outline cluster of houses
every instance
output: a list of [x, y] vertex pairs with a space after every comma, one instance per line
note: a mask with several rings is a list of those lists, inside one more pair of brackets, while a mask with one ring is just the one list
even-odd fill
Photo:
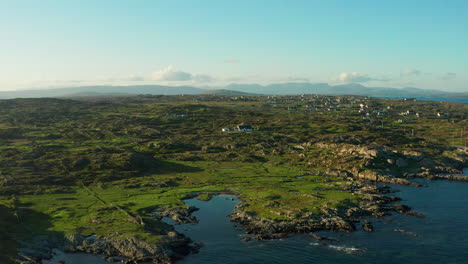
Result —
[[254, 130], [252, 126], [247, 124], [243, 124], [239, 125], [234, 128], [229, 128], [225, 127], [221, 129], [223, 133], [224, 132], [252, 132]]
[[[349, 96], [343, 97], [320, 96], [314, 95], [308, 96], [303, 94], [300, 98], [293, 96], [285, 96], [267, 97], [270, 99], [269, 103], [271, 107], [275, 108], [279, 108], [281, 103], [283, 106], [284, 104], [288, 105], [284, 108], [289, 111], [298, 111], [302, 109], [305, 111], [339, 111], [343, 109], [347, 109], [352, 108], [357, 103], [368, 102], [369, 98], [365, 98]], [[365, 106], [365, 103], [360, 105]]]

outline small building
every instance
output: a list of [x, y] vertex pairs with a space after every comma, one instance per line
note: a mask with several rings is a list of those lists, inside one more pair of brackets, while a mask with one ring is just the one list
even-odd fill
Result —
[[412, 115], [416, 113], [412, 110], [408, 110], [404, 112], [399, 113], [401, 114], [399, 115], [405, 116]]
[[223, 133], [224, 132], [229, 132], [232, 130], [229, 128], [225, 128], [227, 127], [221, 129]]

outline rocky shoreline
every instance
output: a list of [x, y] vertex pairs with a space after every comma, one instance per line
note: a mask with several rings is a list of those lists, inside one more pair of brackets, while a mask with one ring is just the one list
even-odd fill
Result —
[[130, 264], [143, 262], [165, 264], [170, 264], [177, 260], [182, 258], [190, 253], [197, 251], [200, 246], [189, 238], [181, 234], [174, 231], [169, 231], [163, 241], [157, 244], [151, 244], [135, 237], [131, 237], [123, 239], [117, 236], [110, 235], [105, 237], [74, 235], [67, 235], [62, 238], [44, 237], [46, 236], [37, 237], [34, 242], [27, 244], [27, 246], [19, 250], [19, 257], [16, 263], [29, 264], [35, 264], [53, 258], [53, 249], [59, 249], [64, 252], [69, 253], [87, 253], [95, 255], [104, 255], [106, 261], [124, 263]]
[[[395, 192], [387, 186], [380, 186], [363, 181], [367, 177], [360, 177], [360, 181], [353, 181], [347, 186], [347, 190], [363, 197], [358, 206], [342, 209], [322, 207], [320, 214], [304, 213], [294, 215], [293, 220], [273, 220], [260, 217], [244, 210], [249, 204], [244, 202], [238, 204], [229, 216], [231, 220], [241, 226], [247, 235], [244, 239], [248, 240], [253, 239], [264, 240], [284, 238], [290, 234], [305, 233], [317, 240], [327, 240], [328, 238], [315, 235], [315, 231], [330, 231], [351, 232], [357, 230], [357, 224], [361, 222], [361, 228], [367, 232], [374, 232], [374, 227], [369, 220], [360, 221], [365, 217], [380, 217], [388, 215], [392, 212], [418, 217], [425, 217], [424, 215], [413, 211], [409, 206], [397, 203], [401, 198], [384, 194]], [[40, 263], [44, 259], [51, 259], [54, 247], [68, 253], [87, 253], [97, 255], [106, 255], [106, 261], [126, 263], [137, 263], [144, 262], [166, 264], [171, 264], [189, 254], [198, 252], [203, 243], [195, 242], [174, 230], [173, 226], [169, 226], [166, 232], [165, 239], [156, 245], [148, 243], [140, 239], [133, 237], [123, 239], [116, 234], [103, 237], [75, 235], [68, 235], [62, 238], [38, 237], [34, 242], [19, 250], [17, 263], [31, 264]], [[178, 223], [195, 223], [199, 220], [191, 214], [199, 209], [195, 207], [166, 209], [153, 217], [160, 220], [164, 217], [168, 217]], [[467, 181], [467, 176], [453, 173], [461, 170], [439, 167], [434, 175], [434, 169], [411, 175], [404, 175], [410, 178], [445, 179], [460, 181]], [[416, 186], [423, 186], [401, 178], [388, 178], [388, 181], [378, 181], [387, 183]], [[202, 193], [214, 195], [225, 194], [241, 195], [230, 192], [197, 192], [190, 197], [193, 198]]]
[[[308, 233], [312, 234], [317, 231], [334, 231], [351, 232], [357, 229], [356, 224], [361, 222], [361, 218], [370, 216], [377, 217], [389, 215], [391, 211], [403, 214], [424, 217], [422, 214], [412, 211], [410, 207], [402, 204], [394, 204], [401, 199], [394, 196], [387, 196], [382, 194], [391, 192], [387, 186], [380, 187], [373, 185], [360, 183], [359, 186], [351, 186], [354, 193], [364, 195], [358, 206], [345, 209], [323, 208], [320, 214], [304, 213], [294, 216], [293, 220], [272, 220], [260, 217], [243, 209], [249, 205], [245, 203], [238, 204], [235, 209], [230, 215], [231, 220], [237, 223], [245, 229], [247, 234], [251, 235], [254, 238], [262, 240], [280, 238], [284, 237], [289, 234], [300, 233]], [[373, 228], [372, 223], [367, 220], [361, 225], [363, 229], [368, 232], [372, 232]]]

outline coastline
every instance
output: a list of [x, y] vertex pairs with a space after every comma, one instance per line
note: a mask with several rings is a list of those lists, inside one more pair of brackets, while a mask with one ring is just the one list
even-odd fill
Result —
[[[325, 208], [320, 215], [312, 215], [308, 214], [298, 217], [293, 221], [274, 221], [256, 216], [244, 211], [245, 205], [241, 198], [241, 194], [227, 191], [213, 192], [205, 191], [195, 192], [185, 199], [193, 199], [202, 194], [208, 194], [213, 196], [224, 195], [233, 195], [240, 198], [240, 202], [229, 215], [230, 220], [242, 227], [246, 235], [242, 239], [248, 241], [252, 239], [261, 240], [282, 239], [294, 234], [308, 234], [313, 240], [324, 241], [330, 239], [315, 233], [322, 231], [351, 232], [357, 231], [356, 224], [360, 223], [361, 230], [368, 232], [373, 232], [372, 219], [376, 220], [393, 212], [421, 218], [426, 216], [414, 211], [408, 206], [397, 202], [401, 200], [389, 186], [383, 185], [377, 186], [371, 183], [356, 182], [350, 185], [354, 193], [365, 196], [358, 207], [353, 207], [341, 210], [329, 209]], [[114, 262], [133, 263], [146, 262], [166, 264], [174, 263], [192, 253], [197, 253], [204, 244], [196, 242], [176, 231], [172, 225], [167, 231], [170, 232], [172, 240], [160, 244], [155, 247], [138, 240], [130, 238], [125, 241], [113, 240], [106, 237], [85, 237], [78, 235], [67, 236], [64, 241], [55, 241], [55, 245], [49, 245], [48, 253], [38, 256], [45, 252], [35, 251], [36, 259], [29, 257], [24, 258], [21, 263], [40, 263], [41, 259], [51, 259], [54, 247], [68, 253], [85, 253], [97, 256], [104, 255], [106, 261]], [[188, 210], [170, 210], [162, 212], [161, 216], [170, 217], [176, 224], [185, 223], [196, 223], [197, 219], [191, 214], [199, 209], [190, 206]], [[33, 253], [38, 244], [32, 248], [24, 249], [25, 252]], [[432, 178], [424, 177], [429, 180], [434, 180], [440, 178]], [[451, 178], [456, 181], [459, 177]]]

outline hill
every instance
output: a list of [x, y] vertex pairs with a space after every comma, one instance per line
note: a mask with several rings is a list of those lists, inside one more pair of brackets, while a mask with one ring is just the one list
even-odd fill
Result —
[[[269, 95], [289, 95], [310, 94], [333, 95], [355, 95], [379, 97], [400, 96], [409, 96], [413, 97], [418, 96], [426, 96], [433, 97], [438, 96], [442, 97], [455, 95], [455, 93], [438, 90], [434, 90], [414, 88], [410, 87], [404, 88], [374, 87], [369, 87], [354, 83], [339, 85], [330, 85], [326, 83], [281, 83], [277, 84], [272, 84], [263, 86], [258, 84], [231, 84], [224, 87], [227, 89]], [[463, 97], [467, 93], [457, 93], [456, 95]]]
[[238, 91], [234, 90], [222, 89], [218, 89], [214, 90], [209, 90], [205, 92], [202, 93], [205, 94], [214, 95], [229, 96], [246, 96], [259, 95], [257, 94], [251, 93]]
[[52, 89], [5, 91], [0, 92], [0, 99], [23, 98], [59, 97], [85, 96], [88, 95], [92, 96], [103, 95], [107, 96], [112, 95], [134, 95], [138, 94], [169, 95], [192, 94], [199, 94], [206, 91], [198, 88], [187, 86], [172, 86], [150, 85], [138, 85], [136, 86], [89, 86], [61, 88]]

